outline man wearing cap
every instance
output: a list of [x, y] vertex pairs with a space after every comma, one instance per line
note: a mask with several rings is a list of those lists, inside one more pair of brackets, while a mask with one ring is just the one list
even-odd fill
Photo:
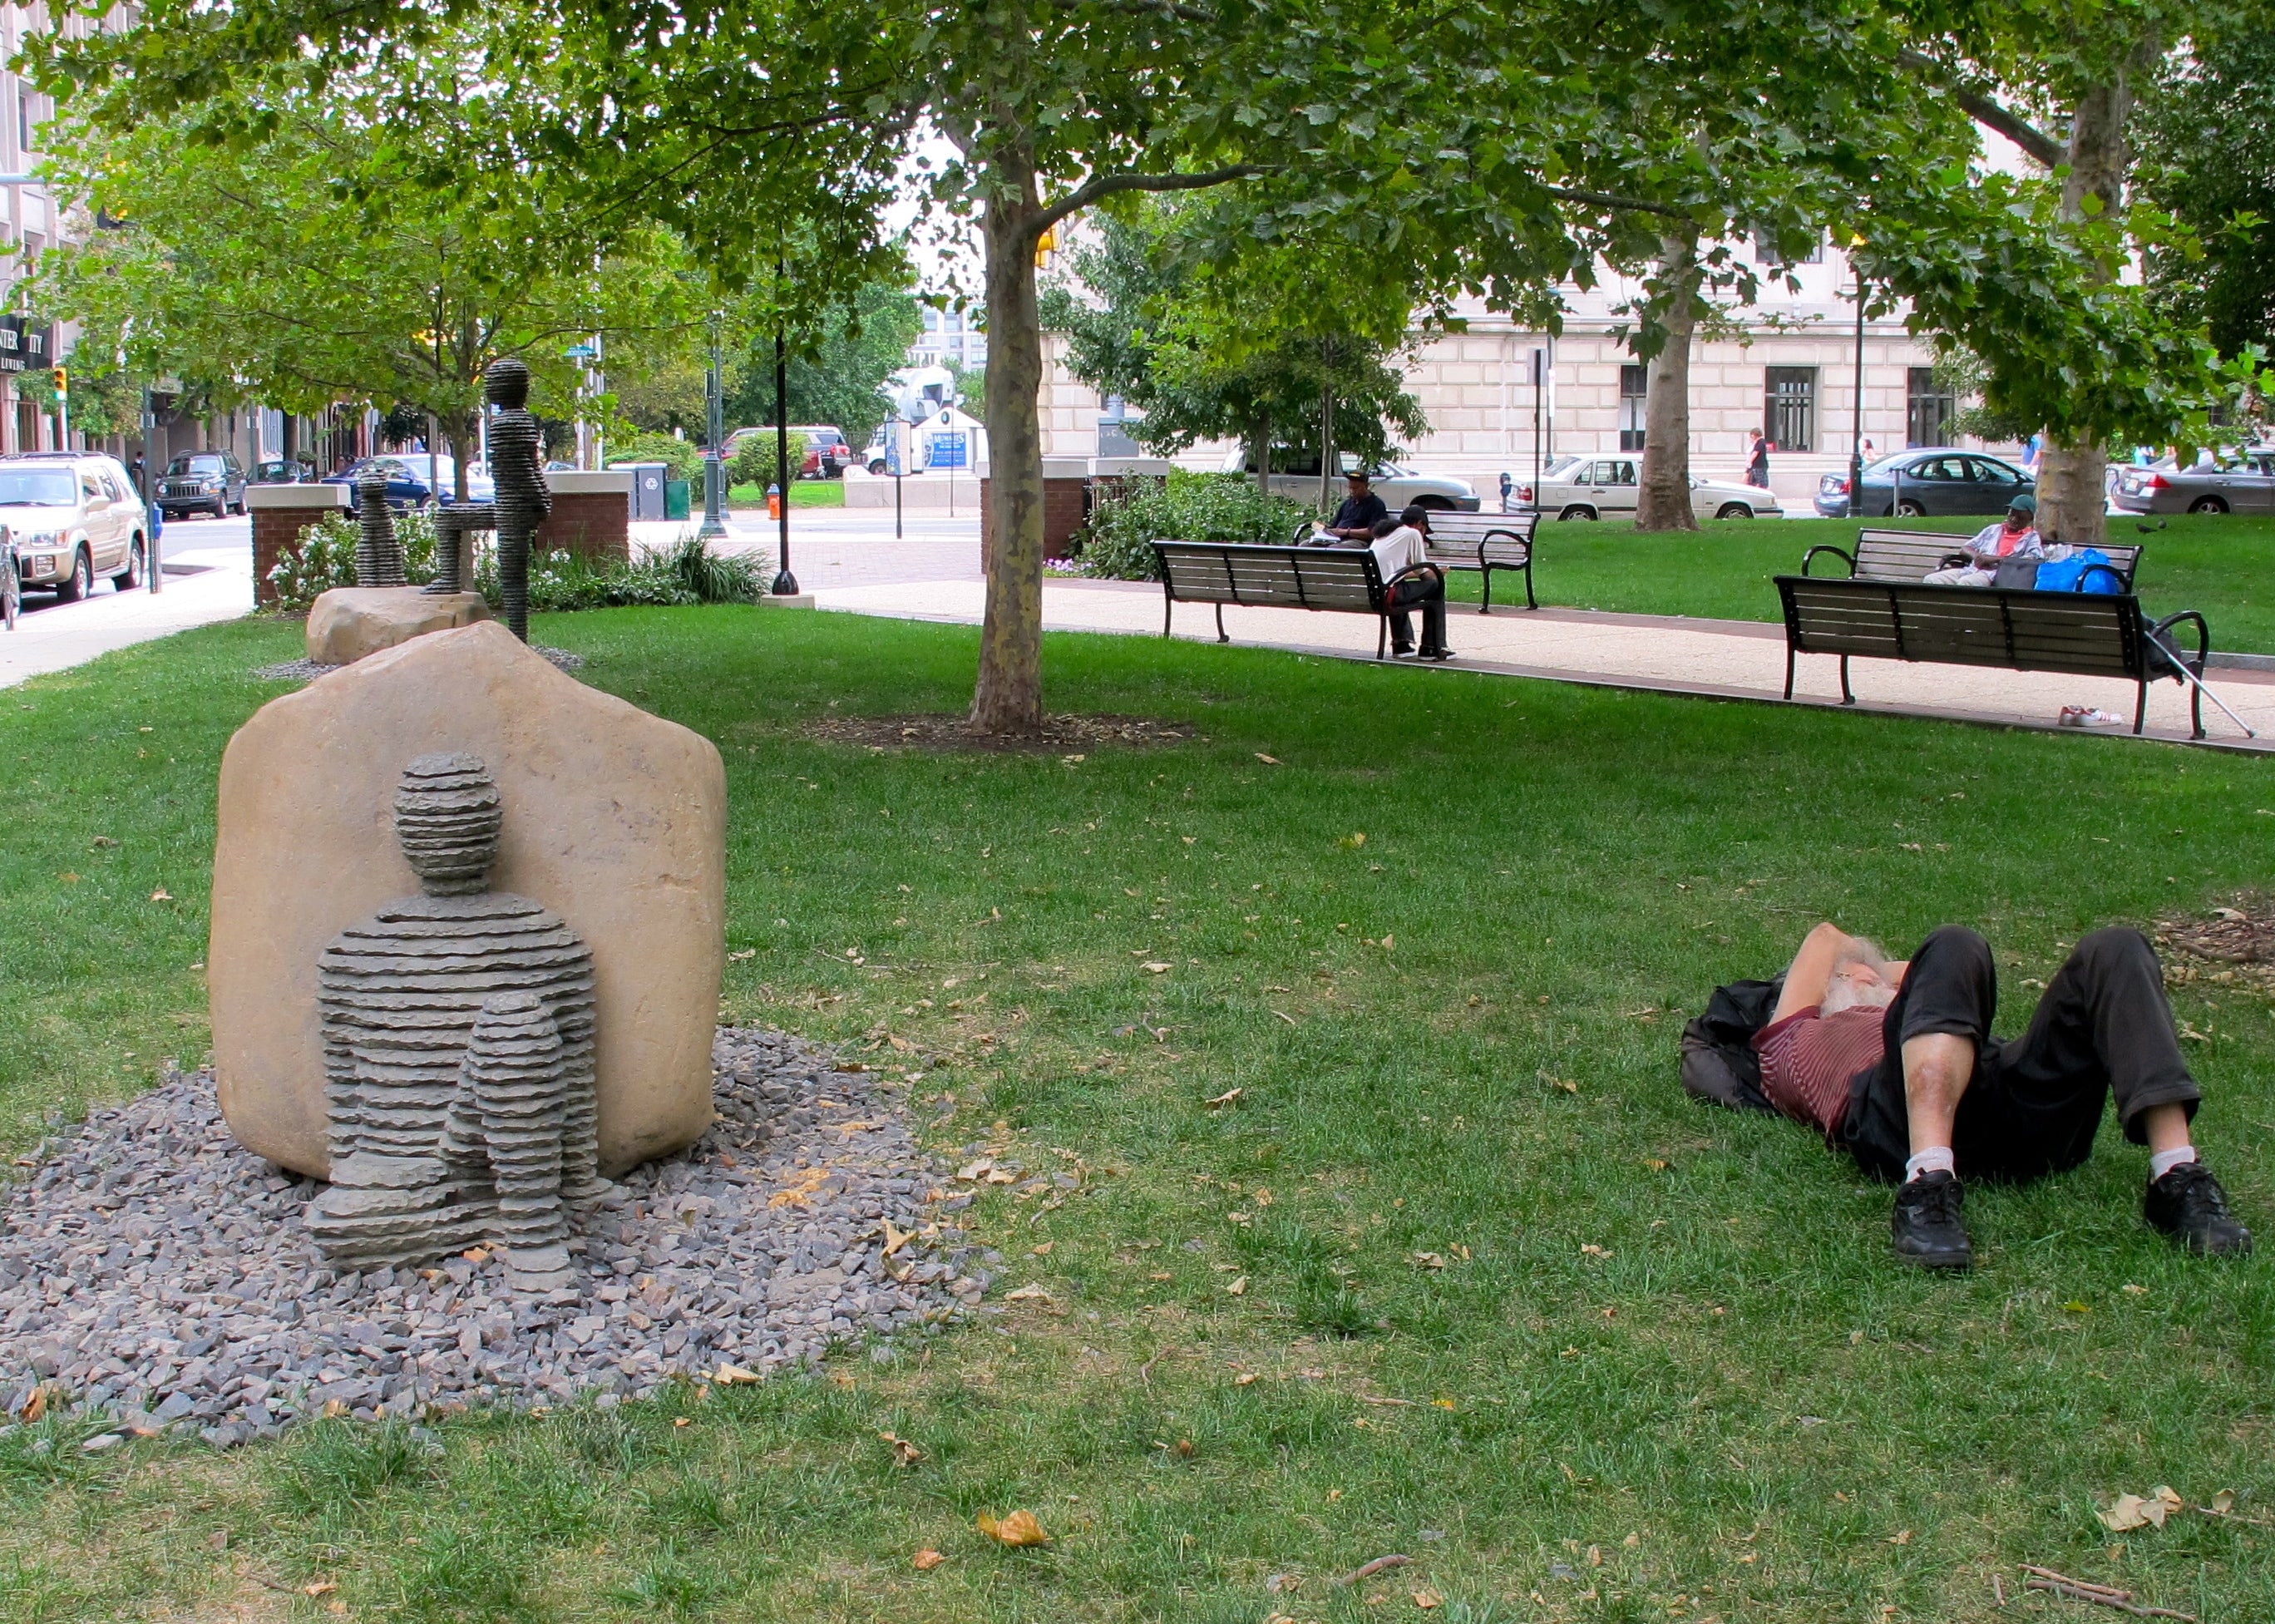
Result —
[[1369, 473], [1362, 467], [1354, 467], [1347, 475], [1348, 494], [1326, 528], [1327, 533], [1340, 539], [1363, 546], [1371, 543], [1375, 524], [1389, 516], [1386, 502], [1372, 491]]
[[2014, 497], [2002, 521], [1985, 526], [1964, 545], [1971, 563], [1934, 571], [1923, 578], [1925, 584], [1987, 586], [1994, 582], [1999, 563], [2011, 558], [2039, 559], [2047, 554], [2035, 526], [2036, 500], [2033, 494], [2023, 491]]

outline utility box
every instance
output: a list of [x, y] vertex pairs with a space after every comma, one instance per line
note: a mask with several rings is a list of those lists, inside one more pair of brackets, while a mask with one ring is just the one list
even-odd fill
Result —
[[609, 464], [610, 470], [630, 472], [633, 477], [629, 516], [633, 522], [665, 521], [669, 516], [667, 485], [669, 481], [670, 467], [665, 463], [627, 462]]
[[691, 515], [691, 480], [666, 479], [665, 487], [665, 517], [671, 520], [685, 520]]

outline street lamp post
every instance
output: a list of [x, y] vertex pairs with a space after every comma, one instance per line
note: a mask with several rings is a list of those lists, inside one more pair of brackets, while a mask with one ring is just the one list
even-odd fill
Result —
[[777, 487], [779, 493], [779, 569], [771, 586], [771, 595], [787, 597], [798, 595], [799, 588], [790, 568], [790, 515], [791, 480], [787, 443], [786, 374], [786, 339], [779, 324], [775, 341], [775, 389], [777, 437]]
[[707, 444], [704, 455], [704, 517], [697, 536], [704, 541], [725, 539], [728, 533], [722, 517], [724, 493], [722, 398], [718, 314], [715, 311], [710, 316], [708, 357], [706, 382]]
[[1866, 305], [1868, 290], [1860, 270], [1856, 289], [1856, 311], [1855, 330], [1854, 395], [1852, 412], [1852, 451], [1849, 473], [1850, 517], [1861, 517], [1863, 456], [1862, 427]]

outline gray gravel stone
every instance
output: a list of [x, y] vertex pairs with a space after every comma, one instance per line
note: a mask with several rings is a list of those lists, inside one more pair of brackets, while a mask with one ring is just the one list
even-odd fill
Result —
[[[253, 674], [259, 680], [304, 683], [343, 668], [303, 658], [256, 668]], [[564, 673], [582, 668], [586, 661], [584, 657], [572, 652], [548, 646], [533, 645], [531, 649]]]
[[[223, 1448], [323, 1412], [414, 1416], [457, 1406], [557, 1404], [584, 1391], [643, 1397], [674, 1377], [710, 1375], [728, 1363], [760, 1375], [819, 1359], [832, 1343], [929, 1333], [980, 1300], [996, 1255], [972, 1252], [944, 1212], [964, 1203], [928, 1198], [946, 1182], [918, 1145], [903, 1091], [876, 1073], [835, 1071], [833, 1057], [783, 1033], [721, 1028], [714, 1047], [718, 1122], [693, 1147], [627, 1174], [616, 1197], [583, 1215], [570, 1245], [575, 1287], [533, 1301], [513, 1297], [495, 1256], [456, 1254], [428, 1268], [341, 1273], [328, 1269], [306, 1235], [304, 1212], [317, 1187], [239, 1148], [217, 1113], [210, 1073], [172, 1074], [157, 1089], [45, 1143], [0, 1209], [0, 1414], [13, 1418], [44, 1383], [49, 1403], [116, 1416], [118, 1426], [193, 1431]], [[888, 1258], [886, 1228], [910, 1238]]]

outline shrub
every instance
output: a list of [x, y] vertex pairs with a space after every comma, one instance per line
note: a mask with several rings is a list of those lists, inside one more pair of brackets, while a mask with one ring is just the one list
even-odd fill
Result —
[[[691, 533], [661, 552], [646, 552], [630, 563], [598, 563], [578, 552], [553, 551], [533, 556], [529, 574], [529, 600], [533, 612], [556, 613], [616, 607], [682, 607], [702, 603], [754, 602], [764, 590], [760, 564], [747, 556], [715, 554]], [[486, 548], [477, 562], [477, 586], [495, 608], [501, 601], [494, 553]]]
[[608, 445], [608, 460], [611, 465], [627, 463], [665, 463], [670, 466], [670, 478], [700, 484], [701, 473], [701, 451], [693, 442], [661, 433], [640, 433]]
[[[728, 465], [729, 486], [755, 484], [762, 489], [775, 480], [778, 469], [776, 435], [767, 428], [745, 435], [736, 446]], [[788, 463], [793, 480], [803, 464], [805, 449], [805, 435], [794, 431], [788, 434]]]
[[[326, 590], [356, 585], [355, 552], [360, 533], [358, 518], [351, 513], [336, 511], [303, 528], [294, 542], [283, 548], [268, 575], [276, 590], [279, 607], [290, 610], [305, 610]], [[436, 536], [432, 514], [421, 509], [395, 514], [395, 532], [404, 552], [406, 578], [412, 585], [424, 585], [435, 578]]]
[[1311, 514], [1301, 504], [1261, 494], [1252, 481], [1241, 475], [1172, 471], [1161, 484], [1144, 480], [1097, 504], [1082, 536], [1082, 560], [1091, 575], [1125, 579], [1158, 580], [1157, 560], [1149, 543], [1158, 539], [1243, 543], [1285, 542]]

